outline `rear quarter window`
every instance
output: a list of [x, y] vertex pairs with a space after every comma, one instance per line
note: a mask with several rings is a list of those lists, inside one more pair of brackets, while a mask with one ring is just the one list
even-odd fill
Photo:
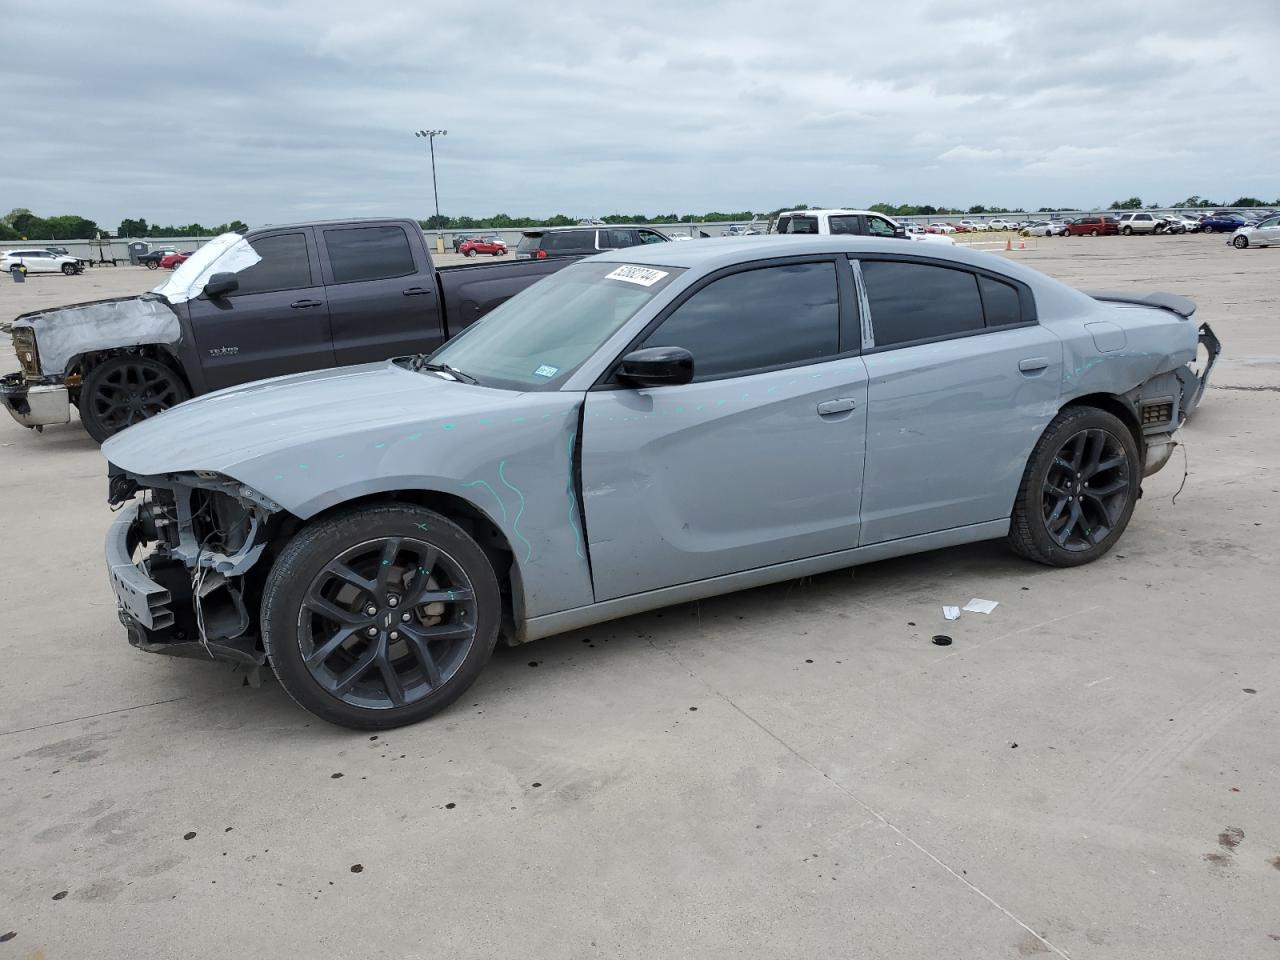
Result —
[[967, 334], [984, 329], [986, 325], [976, 275], [966, 271], [920, 263], [870, 260], [860, 262], [874, 333], [876, 347], [891, 346], [915, 341]]

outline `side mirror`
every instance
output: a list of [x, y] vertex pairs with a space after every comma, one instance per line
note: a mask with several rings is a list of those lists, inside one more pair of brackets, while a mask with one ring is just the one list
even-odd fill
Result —
[[237, 291], [239, 286], [237, 277], [234, 273], [226, 272], [212, 274], [202, 291], [210, 298], [216, 298]]
[[905, 238], [908, 236], [907, 229], [903, 226], [900, 225], [894, 228], [894, 236], [897, 238]]
[[687, 384], [692, 380], [694, 371], [694, 359], [689, 351], [680, 347], [652, 347], [633, 351], [623, 357], [618, 375], [620, 379], [634, 386], [654, 386]]

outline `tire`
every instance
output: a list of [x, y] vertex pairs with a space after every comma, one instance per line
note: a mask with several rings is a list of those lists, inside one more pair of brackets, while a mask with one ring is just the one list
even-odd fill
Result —
[[[1128, 427], [1116, 416], [1094, 407], [1067, 407], [1054, 418], [1034, 448], [1024, 472], [1012, 512], [1008, 543], [1014, 552], [1033, 561], [1056, 567], [1077, 566], [1100, 558], [1119, 540], [1131, 518], [1140, 490], [1142, 467], [1138, 445]], [[1065, 511], [1066, 523], [1060, 523]]]
[[1099, 236], [1099, 231], [1096, 229], [1090, 231], [1089, 235], [1095, 238]]
[[1245, 236], [1241, 235], [1236, 237], [1232, 240], [1232, 245], [1237, 249], [1243, 250], [1249, 246], [1249, 239]]
[[[1133, 232], [1131, 227], [1127, 226], [1122, 229], [1121, 233], [1126, 236], [1131, 236]], [[1096, 232], [1093, 234], [1096, 235]]]
[[476, 256], [476, 251], [474, 248], [470, 248], [464, 252], [464, 256], [468, 258], [472, 258]]
[[111, 358], [92, 368], [84, 378], [77, 401], [83, 426], [93, 439], [100, 443], [129, 426], [189, 399], [190, 393], [180, 375], [167, 364], [148, 358], [130, 355]]
[[1212, 234], [1214, 231], [1214, 227], [1210, 225], [1207, 225], [1202, 228], [1202, 232], [1206, 234]]
[[158, 260], [153, 259], [147, 261], [146, 264], [147, 269], [151, 270], [155, 270], [159, 268], [159, 264]]
[[[276, 560], [265, 582], [261, 607], [262, 636], [268, 658], [281, 685], [297, 704], [324, 720], [353, 729], [381, 730], [421, 721], [450, 705], [472, 684], [492, 654], [502, 617], [499, 585], [491, 563], [479, 545], [454, 522], [429, 509], [406, 504], [381, 504], [357, 508], [314, 523], [296, 534]], [[433, 566], [419, 566], [430, 552]], [[433, 597], [428, 603], [415, 602], [414, 597]]]
[[70, 263], [61, 265], [61, 272], [67, 276], [74, 276], [77, 272], [76, 266]]

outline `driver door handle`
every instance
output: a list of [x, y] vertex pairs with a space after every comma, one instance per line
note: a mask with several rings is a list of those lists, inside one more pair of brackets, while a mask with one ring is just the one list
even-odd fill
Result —
[[856, 400], [852, 398], [841, 398], [822, 402], [817, 405], [817, 410], [818, 414], [823, 416], [837, 414], [847, 412], [853, 410], [856, 406]]
[[431, 291], [425, 288], [418, 286], [413, 286], [402, 291], [402, 295], [407, 296], [413, 296], [428, 295]]
[[295, 309], [321, 306], [322, 302], [318, 300], [306, 299], [293, 302], [290, 306]]
[[1028, 373], [1037, 372], [1043, 370], [1049, 366], [1049, 359], [1046, 357], [1035, 357], [1023, 359], [1019, 362], [1018, 367], [1021, 372]]

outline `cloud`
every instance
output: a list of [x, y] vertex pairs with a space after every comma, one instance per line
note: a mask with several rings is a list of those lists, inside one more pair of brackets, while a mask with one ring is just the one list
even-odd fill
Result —
[[[0, 77], [8, 94], [0, 120], [0, 190], [11, 202], [48, 214], [77, 211], [109, 225], [128, 215], [162, 221], [275, 222], [326, 215], [432, 213], [430, 163], [415, 127], [448, 128], [435, 145], [442, 212], [480, 215], [768, 209], [795, 202], [864, 205], [883, 199], [954, 204], [1095, 204], [1134, 194], [1168, 201], [1192, 193], [1229, 199], [1242, 192], [1275, 194], [1274, 165], [1280, 134], [1261, 119], [1273, 114], [1273, 85], [1260, 81], [1238, 38], [1254, 53], [1280, 47], [1280, 26], [1273, 0], [1237, 0], [1230, 18], [1195, 0], [1138, 6], [1086, 0], [1071, 4], [896, 5], [656, 0], [625, 11], [580, 0], [534, 5], [355, 5], [335, 0], [207, 0], [199, 4], [77, 10], [76, 16], [8, 19], [0, 39]], [[1249, 150], [1223, 150], [1244, 136]]]

